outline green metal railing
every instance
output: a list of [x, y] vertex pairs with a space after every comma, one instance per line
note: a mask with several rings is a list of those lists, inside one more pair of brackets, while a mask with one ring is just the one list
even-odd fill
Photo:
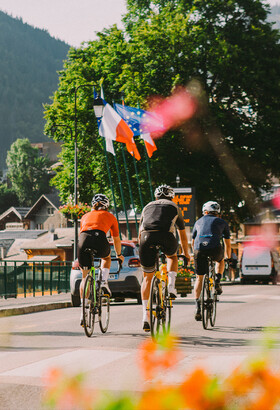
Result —
[[66, 293], [70, 291], [70, 275], [72, 262], [64, 261], [49, 262], [39, 261], [34, 262], [24, 261], [0, 261], [0, 296], [5, 298], [22, 296], [23, 297], [32, 296], [51, 295], [55, 293]]

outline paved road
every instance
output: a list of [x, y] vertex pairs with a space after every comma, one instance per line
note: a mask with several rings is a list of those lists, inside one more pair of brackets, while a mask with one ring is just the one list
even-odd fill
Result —
[[[61, 367], [69, 373], [83, 371], [87, 373], [89, 384], [98, 388], [114, 390], [142, 390], [143, 380], [137, 365], [137, 346], [148, 337], [141, 329], [142, 307], [132, 301], [128, 304], [112, 304], [109, 330], [105, 335], [101, 334], [98, 325], [92, 338], [86, 338], [79, 324], [80, 308], [69, 308], [9, 317], [0, 317], [0, 409], [15, 409], [19, 408], [24, 409], [39, 409], [40, 397], [44, 381], [43, 376], [49, 368], [55, 366]], [[224, 294], [220, 297], [216, 325], [213, 330], [203, 330], [201, 322], [195, 322], [193, 318], [194, 310], [194, 300], [192, 295], [174, 302], [172, 322], [172, 331], [179, 336], [183, 357], [177, 370], [163, 375], [165, 379], [171, 382], [178, 382], [182, 376], [198, 364], [207, 368], [211, 373], [225, 375], [249, 355], [258, 349], [257, 342], [262, 338], [262, 329], [267, 326], [275, 326], [280, 328], [279, 308], [280, 304], [280, 286], [250, 285], [246, 286], [224, 286]], [[274, 365], [279, 366], [278, 358], [280, 346], [278, 342], [274, 355]]]

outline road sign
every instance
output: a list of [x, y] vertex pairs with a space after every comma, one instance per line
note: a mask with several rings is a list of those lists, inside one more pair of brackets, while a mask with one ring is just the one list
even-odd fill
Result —
[[185, 188], [174, 188], [175, 194], [175, 196], [173, 200], [179, 207], [183, 215], [184, 220], [186, 226], [193, 226], [195, 222], [195, 215], [196, 217], [195, 208], [195, 188], [193, 187]]

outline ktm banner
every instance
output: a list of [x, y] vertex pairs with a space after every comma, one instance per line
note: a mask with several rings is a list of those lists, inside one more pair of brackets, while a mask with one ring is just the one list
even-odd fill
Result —
[[175, 196], [173, 200], [179, 207], [182, 213], [185, 223], [186, 226], [193, 226], [195, 222], [195, 215], [196, 217], [195, 208], [195, 189], [194, 187], [191, 187], [187, 188], [174, 188], [175, 194]]

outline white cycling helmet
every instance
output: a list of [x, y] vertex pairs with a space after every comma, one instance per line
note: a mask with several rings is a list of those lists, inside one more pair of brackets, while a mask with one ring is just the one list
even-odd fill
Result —
[[209, 201], [205, 203], [202, 208], [202, 212], [204, 215], [206, 210], [209, 213], [220, 213], [220, 206], [217, 202], [213, 201]]
[[157, 199], [167, 198], [168, 199], [173, 199], [175, 195], [174, 189], [168, 185], [164, 184], [159, 186], [158, 186], [155, 191], [154, 194]]
[[99, 209], [108, 209], [110, 204], [109, 200], [106, 195], [102, 194], [95, 194], [93, 198], [91, 204], [93, 206], [98, 203], [100, 204]]

